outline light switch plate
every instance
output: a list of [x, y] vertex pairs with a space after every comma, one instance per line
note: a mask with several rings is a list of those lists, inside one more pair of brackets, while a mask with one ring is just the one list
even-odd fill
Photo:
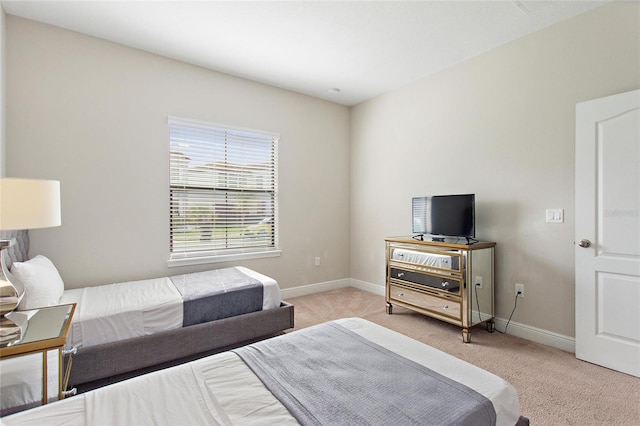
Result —
[[563, 223], [564, 221], [564, 209], [559, 208], [561, 209], [546, 209], [546, 222], [549, 223]]

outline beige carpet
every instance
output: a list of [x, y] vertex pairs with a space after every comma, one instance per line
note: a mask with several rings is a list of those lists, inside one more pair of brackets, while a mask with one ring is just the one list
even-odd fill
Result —
[[361, 317], [414, 338], [489, 371], [509, 381], [517, 389], [523, 415], [529, 418], [532, 426], [545, 425], [617, 425], [640, 426], [640, 379], [578, 360], [571, 353], [498, 332], [488, 333], [484, 324], [472, 329], [471, 344], [463, 344], [459, 328], [395, 306], [393, 315], [386, 315], [384, 297], [352, 288], [346, 288], [286, 300], [294, 304], [296, 329], [343, 317]]

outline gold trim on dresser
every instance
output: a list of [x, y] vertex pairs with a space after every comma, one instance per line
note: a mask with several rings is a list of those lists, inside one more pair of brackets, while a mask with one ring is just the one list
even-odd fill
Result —
[[461, 327], [463, 342], [470, 343], [470, 327], [484, 322], [489, 332], [495, 331], [494, 316], [494, 270], [495, 242], [479, 242], [471, 244], [460, 244], [456, 238], [449, 241], [434, 241], [418, 240], [408, 237], [385, 238], [386, 246], [386, 313], [392, 314], [394, 306], [400, 306]]

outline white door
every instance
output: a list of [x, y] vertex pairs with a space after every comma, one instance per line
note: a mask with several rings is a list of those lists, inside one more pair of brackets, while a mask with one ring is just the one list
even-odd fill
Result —
[[577, 104], [576, 111], [575, 195], [576, 199], [575, 244], [576, 358], [640, 377], [640, 90], [620, 94]]

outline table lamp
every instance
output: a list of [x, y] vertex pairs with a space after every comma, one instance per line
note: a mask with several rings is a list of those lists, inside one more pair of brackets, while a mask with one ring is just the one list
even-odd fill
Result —
[[[60, 195], [60, 181], [11, 178], [0, 178], [0, 230], [23, 230], [59, 226], [61, 222]], [[9, 256], [6, 249], [13, 244], [15, 240], [0, 240], [0, 337], [20, 333], [20, 327], [14, 322], [4, 316], [17, 308], [24, 294], [24, 287], [17, 278], [10, 273], [5, 256]]]

